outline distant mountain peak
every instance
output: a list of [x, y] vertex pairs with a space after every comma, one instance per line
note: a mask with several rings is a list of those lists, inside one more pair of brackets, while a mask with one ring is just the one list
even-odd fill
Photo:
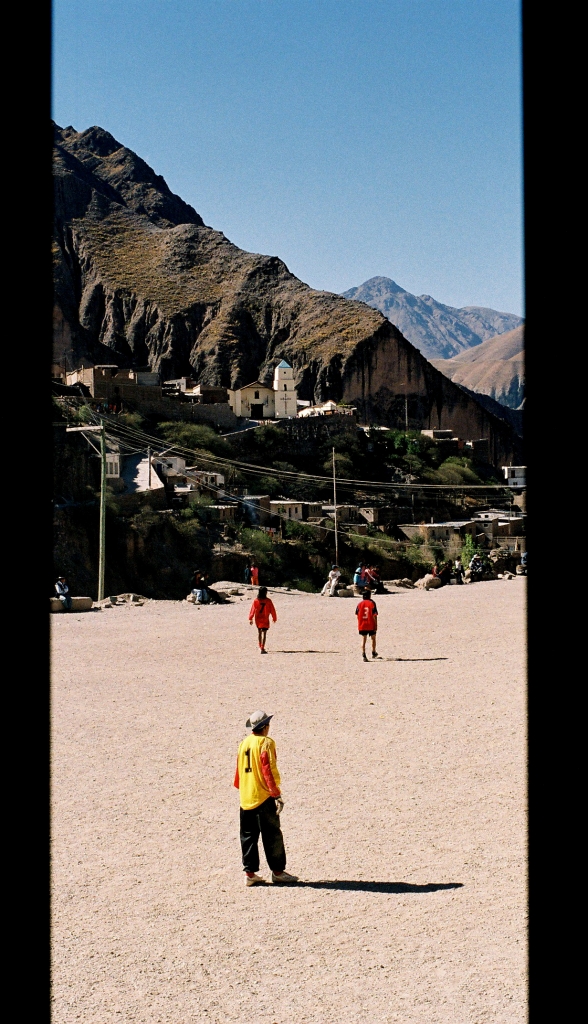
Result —
[[474, 306], [455, 308], [442, 303], [427, 294], [416, 296], [404, 289], [390, 278], [379, 276], [369, 279], [361, 285], [342, 293], [345, 298], [363, 302], [383, 313], [427, 359], [448, 359], [491, 338], [516, 328], [524, 322], [521, 317], [487, 308]]

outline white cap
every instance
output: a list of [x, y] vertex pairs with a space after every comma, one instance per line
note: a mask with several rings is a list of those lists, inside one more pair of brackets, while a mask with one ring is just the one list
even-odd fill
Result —
[[268, 724], [273, 715], [267, 715], [264, 711], [258, 710], [251, 714], [246, 723], [246, 727], [254, 730], [258, 730]]

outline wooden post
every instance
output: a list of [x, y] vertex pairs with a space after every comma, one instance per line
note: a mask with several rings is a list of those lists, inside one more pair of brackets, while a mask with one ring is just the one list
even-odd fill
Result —
[[335, 563], [338, 564], [338, 535], [337, 512], [336, 483], [335, 449], [333, 446], [332, 452], [333, 474], [333, 495], [334, 513], [335, 535]]
[[98, 601], [104, 600], [105, 576], [105, 517], [106, 505], [105, 501], [106, 495], [106, 447], [104, 421], [101, 420], [100, 442], [101, 470], [100, 509], [99, 546], [98, 592]]

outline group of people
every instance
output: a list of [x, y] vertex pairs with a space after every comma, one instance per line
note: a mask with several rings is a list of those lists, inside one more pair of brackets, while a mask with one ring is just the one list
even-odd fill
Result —
[[459, 585], [463, 584], [464, 580], [465, 571], [460, 558], [458, 556], [454, 562], [450, 559], [441, 564], [437, 563], [433, 566], [432, 572], [432, 576], [440, 581], [441, 586], [448, 585], [453, 578]]
[[[378, 611], [370, 589], [366, 586], [361, 595], [361, 599], [355, 610], [359, 632], [362, 639], [362, 659], [367, 662], [366, 647], [366, 641], [369, 636], [372, 642], [372, 657], [377, 659], [376, 640]], [[260, 587], [257, 596], [252, 602], [249, 613], [249, 625], [255, 624], [258, 631], [258, 644], [261, 654], [267, 654], [266, 646], [267, 634], [272, 621], [277, 623], [277, 613], [273, 602], [268, 596], [267, 587]]]
[[252, 564], [246, 566], [244, 572], [244, 582], [246, 585], [259, 586], [259, 569], [255, 562], [250, 563]]
[[[361, 562], [357, 567], [354, 574], [353, 579], [354, 588], [361, 594], [368, 589], [372, 592], [381, 593], [385, 592], [377, 567]], [[337, 596], [337, 590], [340, 585], [341, 571], [339, 565], [333, 564], [321, 592], [322, 597], [327, 595], [333, 597]]]
[[362, 593], [368, 591], [378, 593], [384, 593], [385, 591], [378, 570], [376, 566], [360, 562], [355, 571], [353, 580], [354, 586]]
[[[267, 883], [260, 873], [259, 841], [261, 837], [273, 884], [295, 885], [300, 878], [286, 871], [286, 854], [280, 819], [284, 806], [284, 800], [278, 768], [275, 742], [268, 737], [272, 716], [260, 710], [251, 714], [245, 726], [252, 731], [239, 744], [234, 782], [240, 796], [240, 840], [246, 888]], [[372, 598], [370, 589], [366, 586], [355, 610], [359, 635], [362, 639], [362, 660], [367, 663], [366, 645], [368, 636], [371, 640], [372, 659], [380, 658], [376, 649], [378, 610]], [[249, 613], [249, 623], [257, 625], [260, 653], [266, 654], [265, 644], [270, 621], [277, 622], [277, 613], [266, 587], [260, 587]], [[333, 566], [332, 573], [339, 567]]]

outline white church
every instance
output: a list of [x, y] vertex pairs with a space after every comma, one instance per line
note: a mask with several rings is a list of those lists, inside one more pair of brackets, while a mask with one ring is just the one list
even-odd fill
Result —
[[256, 420], [294, 418], [297, 414], [297, 392], [294, 382], [294, 369], [283, 359], [275, 368], [272, 388], [258, 381], [234, 390], [228, 390], [229, 403], [235, 415]]

